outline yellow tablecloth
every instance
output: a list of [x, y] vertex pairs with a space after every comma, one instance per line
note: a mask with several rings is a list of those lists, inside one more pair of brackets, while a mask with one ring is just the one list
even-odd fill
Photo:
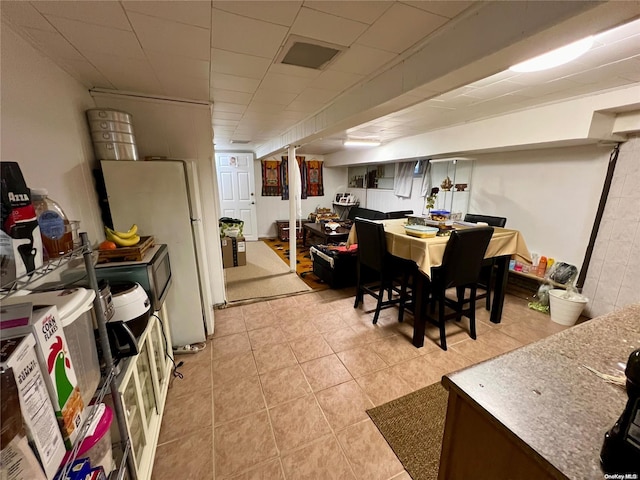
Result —
[[[388, 251], [395, 256], [415, 261], [421, 271], [430, 277], [431, 268], [441, 265], [444, 252], [449, 237], [420, 238], [407, 235], [404, 229], [406, 219], [380, 220], [379, 222], [384, 224]], [[531, 256], [523, 237], [520, 232], [516, 230], [494, 227], [494, 232], [486, 253], [485, 258], [509, 255], [520, 261], [531, 262]], [[354, 225], [350, 232], [347, 244], [350, 245], [358, 242]], [[459, 227], [455, 228], [469, 228], [467, 227]]]

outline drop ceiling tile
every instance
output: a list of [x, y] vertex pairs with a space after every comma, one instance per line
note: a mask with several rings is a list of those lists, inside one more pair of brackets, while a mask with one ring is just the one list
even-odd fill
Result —
[[426, 1], [423, 0], [419, 1], [404, 1], [402, 2], [412, 6], [429, 12], [435, 14], [446, 17], [450, 19], [453, 18], [473, 4], [480, 2], [468, 1], [458, 1], [454, 0], [440, 1]]
[[113, 84], [107, 80], [105, 76], [98, 71], [94, 66], [85, 60], [78, 60], [62, 59], [57, 61], [58, 64], [73, 77], [88, 88], [104, 88], [111, 89], [115, 88]]
[[293, 93], [297, 94], [302, 92], [313, 80], [313, 79], [305, 77], [298, 77], [290, 76], [269, 72], [263, 79], [260, 85], [261, 89], [273, 90], [278, 92]]
[[471, 95], [474, 97], [481, 99], [487, 99], [514, 92], [523, 88], [523, 85], [516, 83], [512, 82], [509, 80], [503, 80], [486, 86], [481, 88], [476, 88]]
[[343, 46], [349, 46], [364, 33], [368, 25], [303, 7], [300, 11], [295, 21], [290, 30], [290, 34], [296, 34], [304, 37], [311, 38]]
[[213, 48], [211, 51], [211, 72], [236, 75], [250, 78], [261, 79], [265, 74], [269, 68], [271, 62], [266, 58], [218, 49]]
[[248, 105], [253, 97], [253, 93], [248, 93], [229, 90], [222, 89], [218, 88], [210, 88], [210, 98], [214, 103], [219, 102], [233, 104]]
[[6, 19], [15, 25], [48, 31], [55, 31], [55, 28], [47, 21], [45, 17], [28, 2], [8, 1], [0, 2], [0, 11], [3, 19]]
[[49, 31], [27, 28], [23, 28], [24, 33], [29, 36], [32, 40], [39, 48], [43, 52], [53, 59], [65, 59], [83, 61], [87, 61], [61, 34], [55, 31]]
[[165, 94], [149, 63], [146, 59], [141, 59], [123, 58], [118, 56], [106, 54], [96, 54], [91, 57], [91, 62], [117, 89], [129, 91], [142, 92], [154, 94]]
[[384, 13], [394, 3], [390, 1], [320, 1], [308, 0], [303, 3], [305, 7], [344, 18], [368, 24], [370, 25]]
[[254, 93], [258, 87], [260, 81], [256, 79], [218, 73], [211, 73], [211, 84], [213, 88], [227, 90], [249, 93]]
[[215, 112], [214, 110], [212, 117], [213, 118], [217, 120], [233, 120], [238, 121], [242, 118], [242, 114], [241, 113], [219, 112]]
[[209, 45], [210, 37], [209, 29], [180, 23], [133, 12], [129, 12], [129, 18], [135, 29], [138, 38], [145, 51], [156, 52], [209, 61], [210, 57], [210, 49]]
[[230, 103], [218, 102], [213, 104], [213, 111], [215, 112], [242, 113], [247, 109], [247, 105], [242, 105]]
[[445, 18], [397, 2], [381, 16], [358, 40], [358, 44], [396, 53], [401, 53], [417, 43], [446, 22]]
[[321, 88], [330, 90], [343, 91], [357, 83], [365, 77], [365, 76], [351, 73], [342, 72], [335, 70], [326, 70], [310, 83], [309, 86]]
[[298, 76], [312, 79], [317, 77], [323, 72], [320, 70], [279, 63], [273, 63], [269, 68], [269, 73], [276, 73], [285, 75]]
[[534, 86], [518, 91], [518, 94], [528, 96], [545, 97], [543, 96], [569, 89], [581, 86], [577, 82], [567, 79], [561, 79]]
[[279, 104], [283, 105], [287, 105], [293, 101], [297, 96], [295, 93], [291, 93], [281, 92], [259, 88], [256, 92], [254, 97], [254, 101]]
[[396, 54], [386, 51], [365, 46], [364, 45], [354, 44], [338, 58], [335, 62], [330, 65], [329, 70], [333, 70], [367, 76], [398, 56]]
[[179, 71], [177, 71], [171, 74], [167, 72], [159, 76], [161, 84], [166, 95], [173, 97], [189, 99], [201, 101], [209, 101], [209, 82], [207, 78], [190, 77]]
[[44, 15], [55, 24], [51, 18], [53, 16], [76, 20], [90, 24], [103, 26], [116, 29], [131, 31], [131, 27], [124, 12], [120, 2], [101, 1], [97, 2], [77, 1], [36, 1], [31, 3], [38, 11]]
[[579, 59], [578, 61], [588, 64], [588, 66], [602, 65], [617, 60], [623, 59], [640, 53], [640, 34], [631, 36], [610, 44], [605, 47], [598, 48], [589, 52]]
[[177, 22], [201, 27], [209, 29], [211, 24], [211, 2], [199, 1], [123, 1], [122, 4], [127, 12], [136, 12]]
[[233, 14], [214, 8], [212, 16], [212, 31], [211, 46], [215, 48], [272, 59], [279, 49], [284, 38], [288, 31], [286, 27]]
[[302, 2], [297, 0], [273, 1], [231, 1], [217, 0], [214, 2], [215, 8], [246, 17], [286, 26], [290, 26], [298, 13]]
[[320, 110], [324, 107], [324, 103], [312, 102], [305, 102], [296, 100], [287, 105], [286, 110], [289, 111], [299, 112], [311, 114], [311, 113], [316, 112]]
[[174, 55], [164, 54], [156, 52], [147, 52], [147, 57], [150, 63], [159, 76], [168, 75], [183, 75], [189, 77], [204, 79], [209, 80], [209, 63], [206, 61]]
[[213, 119], [212, 121], [213, 125], [217, 127], [220, 126], [236, 126], [239, 122], [235, 120], [219, 119]]
[[49, 19], [52, 23], [68, 41], [86, 57], [90, 59], [90, 54], [94, 53], [107, 54], [111, 55], [116, 54], [124, 58], [144, 58], [144, 54], [136, 36], [133, 32], [85, 23], [81, 21], [74, 20], [58, 17], [50, 16]]
[[318, 102], [327, 103], [337, 96], [339, 93], [333, 90], [329, 90], [314, 88], [307, 88], [299, 95], [295, 98], [297, 101], [310, 102]]
[[631, 36], [637, 35], [640, 30], [640, 20], [634, 20], [599, 34], [595, 38], [596, 42], [606, 44], [611, 44]]
[[447, 92], [436, 97], [439, 100], [448, 101], [456, 98], [462, 95], [473, 96], [473, 92], [476, 90], [476, 86], [465, 86], [460, 88]]
[[257, 101], [252, 101], [247, 108], [245, 112], [269, 113], [270, 114], [282, 112], [285, 109], [285, 105], [281, 104], [261, 102]]

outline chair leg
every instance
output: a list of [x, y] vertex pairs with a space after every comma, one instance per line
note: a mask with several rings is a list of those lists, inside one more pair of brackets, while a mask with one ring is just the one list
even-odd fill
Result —
[[445, 313], [445, 295], [444, 291], [439, 292], [438, 309], [438, 314], [439, 316], [438, 321], [440, 337], [440, 345], [443, 350], [447, 350], [446, 338], [445, 325], [445, 319], [444, 321]]
[[409, 278], [409, 274], [405, 271], [403, 272], [401, 288], [399, 308], [398, 321], [403, 322], [404, 311], [405, 309], [405, 305], [407, 301], [407, 286]]
[[357, 268], [356, 291], [355, 302], [354, 304], [354, 308], [358, 308], [359, 303], [363, 302], [363, 295], [361, 275], [361, 270], [359, 262], [358, 261]]
[[475, 313], [476, 303], [476, 296], [477, 290], [475, 286], [470, 288], [470, 310], [469, 314], [470, 328], [470, 337], [475, 340], [477, 338], [476, 333]]
[[457, 321], [461, 321], [462, 317], [462, 313], [464, 305], [464, 296], [466, 288], [462, 286], [457, 286], [459, 287], [456, 287], [457, 294], [456, 315], [455, 320]]
[[383, 298], [385, 290], [385, 287], [382, 283], [378, 294], [377, 303], [373, 320], [373, 324], [377, 324], [378, 319], [383, 301]]

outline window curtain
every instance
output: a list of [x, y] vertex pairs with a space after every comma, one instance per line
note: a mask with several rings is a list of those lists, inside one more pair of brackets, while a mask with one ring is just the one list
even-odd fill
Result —
[[421, 197], [426, 198], [430, 194], [432, 186], [431, 167], [431, 162], [428, 160], [419, 160], [424, 163], [425, 161], [426, 165], [424, 165], [422, 181], [421, 190]]
[[396, 163], [394, 194], [399, 197], [406, 198], [410, 198], [412, 189], [414, 169], [416, 164], [415, 160], [410, 162]]
[[276, 160], [262, 160], [262, 196], [278, 196], [282, 195], [281, 186], [280, 162]]

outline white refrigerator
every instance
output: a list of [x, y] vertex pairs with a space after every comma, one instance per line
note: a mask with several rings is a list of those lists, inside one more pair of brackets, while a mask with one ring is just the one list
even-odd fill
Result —
[[102, 160], [101, 164], [109, 206], [115, 230], [126, 231], [134, 223], [138, 225], [140, 236], [154, 236], [155, 243], [168, 245], [173, 282], [165, 301], [173, 346], [177, 347], [205, 341], [207, 334], [213, 334], [213, 307], [204, 236], [202, 226], [196, 165], [191, 161], [171, 160], [138, 161]]

